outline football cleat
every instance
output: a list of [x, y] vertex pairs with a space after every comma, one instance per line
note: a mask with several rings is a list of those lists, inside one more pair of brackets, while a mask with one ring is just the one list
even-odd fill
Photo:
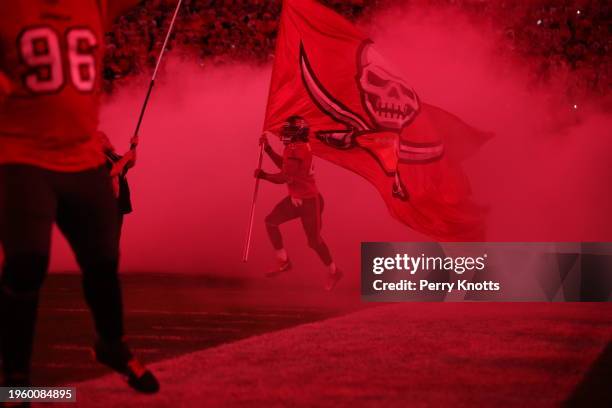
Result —
[[126, 378], [128, 385], [137, 391], [148, 394], [155, 393], [159, 391], [160, 386], [158, 381], [151, 371], [150, 371], [134, 357], [125, 342], [121, 341], [114, 343], [108, 343], [103, 341], [99, 341], [95, 344], [94, 351], [95, 359], [102, 364], [107, 366], [120, 374]]
[[276, 268], [268, 272], [266, 272], [265, 276], [269, 278], [275, 277], [285, 272], [289, 271], [292, 267], [291, 261], [288, 259], [284, 261], [278, 261], [278, 263]]
[[335, 273], [328, 273], [327, 280], [325, 285], [325, 289], [326, 291], [330, 291], [334, 289], [337, 284], [343, 276], [343, 272], [339, 269], [338, 270], [337, 268]]

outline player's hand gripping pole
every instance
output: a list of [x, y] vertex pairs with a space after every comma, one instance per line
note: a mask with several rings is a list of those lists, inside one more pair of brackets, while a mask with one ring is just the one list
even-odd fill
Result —
[[130, 149], [135, 150], [138, 144], [139, 140], [138, 138], [139, 132], [148, 103], [155, 81], [159, 67], [175, 24], [176, 19], [182, 4], [182, 0], [178, 0], [172, 19], [161, 50], [157, 60], [155, 68], [145, 98], [132, 139]]
[[[255, 206], [257, 199], [260, 181], [260, 178], [256, 178], [254, 188], [251, 208], [246, 240], [243, 253], [243, 262], [247, 262], [248, 260], [252, 237], [255, 210]], [[260, 141], [260, 145], [258, 157], [258, 162], [257, 169], [261, 170], [265, 145], [265, 144]], [[276, 70], [278, 69], [278, 64], [273, 64], [272, 75], [268, 92], [268, 102], [272, 93], [272, 88]], [[280, 42], [277, 40], [275, 55], [279, 55], [278, 51]], [[266, 109], [265, 119], [269, 117], [269, 104]], [[277, 38], [282, 38], [282, 26], [277, 35]], [[268, 127], [264, 125], [264, 130], [268, 129]]]
[[[243, 257], [243, 262], [247, 262], [251, 244], [252, 233], [254, 220], [255, 210], [260, 181], [260, 178], [256, 178], [255, 182], [251, 208], [246, 240], [244, 248]], [[259, 152], [257, 169], [260, 170], [262, 166], [263, 156], [264, 149], [265, 143], [261, 142]]]

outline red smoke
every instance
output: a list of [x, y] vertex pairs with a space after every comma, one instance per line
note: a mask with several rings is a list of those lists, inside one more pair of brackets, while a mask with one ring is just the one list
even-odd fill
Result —
[[[566, 103], [562, 88], [532, 90], [528, 85], [526, 68], [520, 63], [499, 57], [494, 36], [486, 27], [478, 27], [459, 14], [389, 10], [373, 18], [372, 35], [382, 53], [402, 69], [423, 100], [456, 114], [470, 124], [497, 135], [466, 167], [479, 202], [490, 205], [488, 236], [490, 241], [551, 241], [612, 240], [609, 152], [612, 148], [609, 132], [612, 119], [593, 107], [580, 107], [581, 121]], [[263, 218], [286, 192], [285, 188], [263, 183], [257, 209], [251, 260], [246, 266], [240, 262], [253, 185], [252, 171], [256, 163], [257, 139], [262, 126], [270, 69], [237, 65], [201, 68], [193, 62], [179, 62], [170, 55], [161, 78], [154, 91], [144, 123], [137, 167], [130, 174], [135, 213], [126, 217], [122, 243], [123, 271], [146, 271], [258, 275], [274, 260], [263, 226]], [[317, 180], [326, 202], [323, 233], [339, 265], [357, 280], [360, 241], [403, 241], [428, 240], [392, 219], [374, 188], [353, 174], [319, 160], [316, 164]], [[101, 115], [101, 125], [120, 150], [126, 149], [145, 90], [139, 80], [133, 86], [121, 87], [107, 103]], [[308, 249], [299, 221], [285, 226], [286, 246], [297, 267], [295, 273], [317, 284], [325, 271], [314, 253]], [[72, 258], [63, 242], [54, 252], [53, 269], [74, 269]]]
[[477, 127], [494, 132], [496, 136], [468, 166], [476, 195], [482, 202], [491, 206], [488, 233], [489, 241], [607, 241], [612, 235], [612, 220], [607, 209], [612, 208], [612, 194], [609, 188], [612, 172], [606, 158], [612, 150], [612, 140], [609, 136], [612, 117], [598, 111], [598, 106], [579, 106], [576, 112], [565, 95], [565, 89], [559, 85], [544, 88], [531, 85], [527, 71], [528, 61], [511, 60], [500, 55], [495, 32], [487, 27], [475, 27], [463, 16], [445, 11], [402, 14], [395, 9], [377, 17], [376, 38], [381, 50], [403, 68], [423, 99], [450, 111]]

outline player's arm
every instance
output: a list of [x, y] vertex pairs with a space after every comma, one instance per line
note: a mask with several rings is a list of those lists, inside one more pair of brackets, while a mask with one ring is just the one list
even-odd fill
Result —
[[298, 175], [301, 170], [302, 166], [302, 161], [297, 157], [289, 157], [286, 162], [282, 167], [282, 171], [278, 173], [268, 173], [258, 168], [255, 172], [255, 177], [271, 182], [275, 184], [280, 184], [291, 183], [294, 178]]
[[266, 152], [275, 165], [280, 169], [282, 168], [283, 164], [283, 159], [281, 155], [274, 151], [272, 147], [268, 145], [268, 146], [264, 147], [265, 152]]
[[274, 184], [284, 184], [288, 182], [288, 180], [286, 176], [283, 172], [277, 173], [268, 173], [261, 169], [256, 169], [255, 172], [255, 177], [261, 179], [268, 181]]
[[96, 131], [95, 135], [99, 141], [105, 154], [114, 154], [118, 157], [120, 155], [116, 154], [116, 150], [112, 143], [108, 137], [105, 132], [100, 131]]
[[263, 144], [264, 150], [276, 166], [280, 169], [282, 169], [283, 163], [283, 159], [281, 155], [274, 151], [269, 142], [268, 139], [269, 136], [276, 136], [271, 132], [265, 131], [260, 138], [260, 144]]
[[126, 173], [128, 169], [134, 167], [136, 160], [136, 150], [130, 149], [114, 163], [113, 167], [111, 171], [111, 176], [121, 175]]

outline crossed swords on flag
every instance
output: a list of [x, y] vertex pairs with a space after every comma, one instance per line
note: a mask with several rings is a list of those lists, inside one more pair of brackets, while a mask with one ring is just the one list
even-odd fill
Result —
[[[330, 146], [341, 149], [348, 149], [357, 146], [356, 138], [361, 135], [382, 131], [379, 127], [370, 125], [356, 113], [336, 99], [331, 94], [318, 79], [308, 59], [304, 46], [300, 43], [300, 68], [303, 82], [314, 103], [325, 113], [341, 124], [346, 126], [347, 130], [321, 131], [316, 132], [317, 138]], [[424, 162], [438, 158], [444, 153], [443, 143], [430, 146], [415, 145], [398, 140], [396, 144], [396, 153], [398, 161], [415, 163]], [[364, 146], [360, 146], [377, 160], [385, 174], [394, 178], [392, 193], [394, 197], [406, 201], [410, 195], [401, 180], [398, 169], [390, 171], [383, 165], [377, 155]], [[412, 113], [413, 117], [419, 113], [420, 107], [418, 96], [414, 93], [416, 105]], [[362, 48], [370, 47], [372, 42], [366, 41]]]
[[[384, 104], [378, 100], [374, 106], [368, 97], [372, 95], [367, 85], [366, 76], [362, 77], [362, 82], [357, 83], [369, 121], [364, 118], [335, 98], [318, 79], [309, 61], [303, 45], [300, 44], [299, 66], [303, 84], [314, 104], [325, 114], [346, 128], [339, 130], [317, 130], [316, 137], [328, 146], [338, 149], [358, 148], [368, 153], [380, 166], [383, 172], [389, 177], [393, 177], [392, 198], [408, 202], [409, 194], [402, 182], [398, 169], [398, 164], [425, 163], [437, 160], [445, 153], [444, 142], [422, 143], [408, 140], [409, 136], [403, 137], [403, 131], [421, 111], [421, 105], [417, 95], [411, 90], [406, 90], [400, 85], [405, 83], [400, 78], [388, 72], [390, 80], [400, 87], [413, 102], [402, 106]], [[178, 0], [144, 100], [132, 139], [130, 149], [136, 150], [138, 142], [138, 135], [161, 62], [183, 1]], [[369, 135], [375, 139], [377, 133], [390, 132], [394, 134], [395, 152], [391, 161], [392, 165], [383, 163], [383, 159], [365, 143], [358, 140], [360, 136]], [[379, 66], [385, 74], [384, 64], [377, 64], [377, 57], [370, 39], [362, 42], [359, 58], [360, 70], [365, 73], [364, 60]], [[259, 182], [258, 178], [255, 183], [248, 233], [242, 260], [247, 261], [250, 246], [255, 206]], [[463, 133], [476, 133], [451, 115], [438, 109], [443, 116], [442, 120], [448, 126], [460, 126]], [[264, 146], [260, 146], [259, 157], [259, 167], [261, 167]], [[295, 7], [300, 3], [286, 2]], [[428, 106], [429, 111], [433, 108]]]

